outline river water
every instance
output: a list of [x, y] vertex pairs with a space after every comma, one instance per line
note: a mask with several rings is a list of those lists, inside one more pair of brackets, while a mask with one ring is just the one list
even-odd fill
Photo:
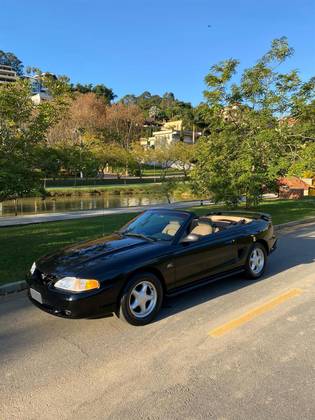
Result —
[[0, 203], [0, 216], [28, 215], [29, 214], [48, 213], [99, 209], [108, 208], [127, 207], [143, 205], [154, 205], [168, 202], [165, 195], [152, 193], [148, 194], [119, 194], [103, 193], [99, 195], [88, 195], [65, 197], [46, 198], [44, 201], [41, 197], [32, 197], [20, 199], [16, 203], [12, 200]]

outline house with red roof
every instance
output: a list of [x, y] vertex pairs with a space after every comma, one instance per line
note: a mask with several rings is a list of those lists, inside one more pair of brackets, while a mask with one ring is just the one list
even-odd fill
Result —
[[279, 198], [288, 199], [300, 199], [304, 197], [304, 196], [308, 196], [310, 187], [308, 184], [298, 177], [294, 176], [284, 177], [278, 180], [279, 190]]

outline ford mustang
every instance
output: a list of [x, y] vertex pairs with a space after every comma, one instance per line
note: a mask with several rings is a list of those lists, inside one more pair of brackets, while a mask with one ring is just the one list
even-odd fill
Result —
[[258, 279], [264, 272], [268, 255], [276, 248], [276, 240], [270, 215], [260, 213], [214, 212], [198, 217], [194, 212], [166, 209], [153, 209], [141, 213], [118, 231], [104, 237], [70, 246], [53, 254], [41, 258], [32, 265], [28, 278], [28, 294], [31, 302], [44, 310], [56, 315], [73, 318], [94, 316], [107, 313], [114, 313], [133, 325], [143, 325], [149, 323], [158, 313], [165, 297], [177, 294], [219, 279], [241, 272], [251, 279]]

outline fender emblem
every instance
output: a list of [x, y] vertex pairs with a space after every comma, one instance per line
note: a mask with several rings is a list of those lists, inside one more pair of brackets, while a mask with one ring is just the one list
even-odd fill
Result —
[[170, 269], [174, 267], [174, 264], [172, 263], [168, 263], [166, 267], [168, 269]]

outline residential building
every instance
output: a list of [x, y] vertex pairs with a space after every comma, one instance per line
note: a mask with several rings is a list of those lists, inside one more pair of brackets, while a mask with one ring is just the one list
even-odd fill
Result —
[[279, 198], [286, 199], [300, 199], [304, 197], [309, 195], [310, 186], [305, 182], [301, 179], [295, 176], [289, 177], [283, 177], [278, 180], [279, 190]]
[[0, 83], [8, 83], [13, 82], [17, 79], [17, 75], [12, 66], [3, 64], [0, 64]]
[[182, 127], [182, 121], [180, 120], [175, 121], [165, 122], [160, 131], [154, 131], [152, 136], [147, 138], [143, 138], [140, 140], [140, 144], [145, 147], [152, 148], [157, 148], [165, 146], [181, 141], [185, 143], [191, 144], [195, 143], [196, 139], [202, 134], [193, 130], [184, 130]]
[[[31, 99], [36, 105], [44, 101], [48, 101], [52, 98], [47, 88], [43, 84], [41, 80], [43, 76], [48, 75], [56, 79], [55, 75], [48, 73], [44, 73], [40, 76], [37, 75], [33, 76], [22, 76], [22, 78], [29, 80], [31, 85]], [[0, 83], [8, 83], [16, 81], [18, 77], [12, 66], [4, 64], [0, 64]]]
[[[37, 105], [43, 102], [51, 100], [52, 98], [47, 88], [43, 85], [42, 81], [42, 77], [46, 76], [46, 73], [41, 74], [43, 75], [38, 75], [26, 77], [29, 79], [31, 86], [31, 90], [32, 94], [31, 98], [33, 102]], [[47, 73], [47, 75], [48, 75], [56, 79], [56, 76], [49, 73], [50, 74]]]
[[308, 186], [309, 184], [309, 188], [308, 195], [314, 197], [315, 197], [315, 177], [311, 177], [313, 178], [301, 178]]

